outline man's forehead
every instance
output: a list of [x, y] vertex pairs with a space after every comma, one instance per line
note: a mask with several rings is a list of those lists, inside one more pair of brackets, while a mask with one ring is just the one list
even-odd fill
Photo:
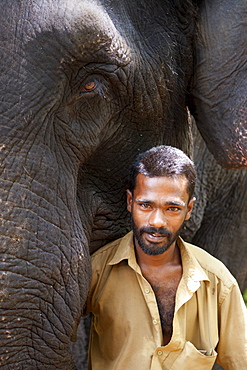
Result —
[[172, 177], [166, 176], [158, 176], [152, 177], [146, 176], [142, 174], [138, 174], [136, 180], [136, 185], [134, 191], [135, 197], [143, 197], [147, 196], [151, 201], [151, 198], [164, 197], [170, 194], [172, 200], [172, 197], [180, 197], [187, 198], [188, 194], [187, 187], [188, 183], [185, 175], [180, 175]]
[[179, 184], [187, 186], [188, 182], [188, 181], [185, 175], [181, 174], [183, 175], [165, 176], [148, 176], [141, 173], [139, 173], [136, 178], [136, 185], [141, 186], [150, 186], [150, 184], [152, 185], [156, 183], [168, 183], [168, 182], [175, 185], [175, 184]]

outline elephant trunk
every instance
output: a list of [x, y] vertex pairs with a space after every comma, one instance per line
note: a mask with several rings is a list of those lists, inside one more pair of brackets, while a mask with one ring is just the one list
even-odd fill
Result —
[[15, 368], [40, 368], [44, 366], [50, 369], [74, 369], [69, 350], [70, 342], [75, 332], [87, 294], [90, 274], [90, 260], [88, 252], [87, 243], [79, 218], [76, 206], [76, 179], [72, 176], [63, 176], [64, 169], [58, 166], [47, 149], [41, 146], [43, 152], [38, 152], [34, 147], [29, 149], [25, 154], [23, 149], [17, 157], [2, 145], [1, 155], [3, 164], [1, 174], [1, 256], [0, 265], [1, 269], [0, 286], [1, 327], [0, 331], [1, 345], [1, 368], [9, 369], [14, 364]]

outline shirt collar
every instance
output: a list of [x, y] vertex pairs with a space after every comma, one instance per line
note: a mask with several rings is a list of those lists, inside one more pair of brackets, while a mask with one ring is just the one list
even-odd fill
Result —
[[[183, 241], [183, 240], [180, 236], [177, 241], [180, 251], [183, 269], [183, 277], [187, 282], [189, 288], [190, 282], [210, 281], [210, 280], [204, 269], [202, 267], [196, 258], [191, 250], [190, 244]], [[194, 289], [190, 289], [191, 291], [195, 291]]]
[[116, 249], [115, 253], [111, 259], [108, 264], [110, 265], [114, 265], [119, 263], [123, 260], [128, 260], [128, 262], [131, 267], [137, 265], [135, 254], [133, 239], [133, 232], [131, 231], [122, 238], [119, 245]]

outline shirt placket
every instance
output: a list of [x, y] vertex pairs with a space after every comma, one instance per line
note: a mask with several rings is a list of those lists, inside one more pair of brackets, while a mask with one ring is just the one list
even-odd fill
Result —
[[181, 330], [183, 333], [184, 330], [178, 322], [179, 309], [184, 303], [190, 299], [193, 294], [188, 291], [186, 295], [181, 293], [187, 290], [186, 284], [183, 278], [182, 279], [178, 290], [179, 295], [182, 299], [178, 303], [174, 313], [173, 328], [173, 336], [170, 343], [166, 346], [162, 346], [163, 338], [159, 312], [157, 303], [154, 292], [151, 286], [147, 280], [143, 276], [140, 271], [136, 271], [139, 284], [141, 289], [148, 308], [149, 310], [153, 326], [153, 333], [156, 349], [153, 355], [152, 361], [151, 365], [150, 370], [156, 370], [160, 369], [164, 370], [168, 370], [174, 361], [176, 357], [180, 354], [182, 350], [181, 344]]
[[151, 316], [151, 321], [153, 325], [153, 334], [155, 343], [157, 347], [160, 347], [162, 342], [162, 331], [159, 312], [158, 309], [157, 303], [154, 292], [150, 284], [149, 283], [143, 276], [139, 271], [137, 274], [137, 278], [142, 292]]

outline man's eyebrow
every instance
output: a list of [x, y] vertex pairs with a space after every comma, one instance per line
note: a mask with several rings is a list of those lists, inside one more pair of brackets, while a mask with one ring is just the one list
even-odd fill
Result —
[[138, 199], [137, 197], [136, 202], [140, 203], [144, 203], [153, 204], [156, 203], [150, 200], [142, 199]]
[[169, 202], [164, 203], [167, 205], [178, 206], [182, 206], [182, 207], [186, 206], [186, 203], [185, 202], [171, 201]]
[[[167, 201], [163, 204], [166, 206], [176, 206], [185, 207], [186, 205], [186, 203], [185, 202], [173, 201]], [[136, 202], [140, 203], [144, 203], [152, 205], [156, 203], [155, 202], [147, 199], [138, 199], [137, 197]]]

